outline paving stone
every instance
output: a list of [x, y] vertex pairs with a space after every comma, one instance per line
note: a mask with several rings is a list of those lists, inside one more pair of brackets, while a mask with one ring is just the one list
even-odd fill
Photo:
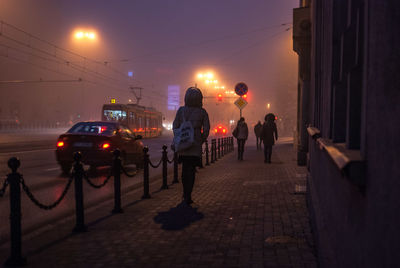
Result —
[[[182, 188], [181, 184], [173, 184], [166, 190], [152, 192], [152, 199], [140, 200], [142, 189], [131, 192], [123, 196], [124, 214], [107, 215], [113, 205], [111, 201], [101, 204], [87, 216], [89, 232], [65, 237], [56, 242], [46, 241], [47, 247], [42, 244], [52, 235], [43, 234], [23, 242], [24, 255], [28, 258], [28, 267], [208, 267], [316, 267], [315, 252], [305, 197], [292, 194], [296, 185], [304, 185], [306, 177], [297, 175], [306, 173], [305, 168], [297, 167], [292, 144], [276, 144], [273, 149], [272, 164], [263, 164], [263, 153], [250, 146], [246, 147], [245, 160], [239, 162], [236, 158], [236, 152], [228, 154], [214, 164], [197, 172], [193, 196], [194, 204], [192, 208], [181, 206]], [[64, 223], [64, 227], [53, 230], [65, 235], [69, 233], [74, 220]], [[283, 237], [288, 239], [278, 239], [265, 241], [271, 237]]]

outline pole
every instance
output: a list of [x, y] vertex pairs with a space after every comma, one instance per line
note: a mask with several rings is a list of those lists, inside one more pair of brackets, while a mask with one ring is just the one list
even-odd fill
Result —
[[21, 228], [21, 194], [20, 183], [21, 175], [16, 171], [20, 165], [20, 161], [14, 157], [9, 159], [8, 164], [9, 168], [13, 171], [9, 174], [7, 179], [9, 183], [10, 187], [10, 220], [11, 242], [11, 255], [4, 264], [10, 266], [21, 266], [26, 264], [26, 259], [22, 256], [21, 251], [22, 247]]
[[84, 223], [84, 209], [83, 194], [83, 190], [82, 179], [84, 174], [82, 173], [84, 172], [83, 167], [81, 160], [82, 156], [80, 152], [75, 152], [74, 155], [74, 160], [75, 160], [73, 173], [74, 172], [75, 195], [76, 211], [76, 224], [73, 230], [73, 232], [83, 232], [87, 231], [87, 229]]
[[163, 145], [162, 148], [162, 176], [163, 180], [162, 184], [161, 189], [168, 189], [167, 178], [167, 168], [168, 162], [167, 164], [168, 158], [167, 146], [165, 145]]
[[121, 207], [121, 182], [120, 180], [121, 166], [120, 151], [121, 150], [117, 149], [113, 152], [114, 156], [114, 171], [113, 169], [114, 175], [114, 208], [112, 211], [113, 214], [119, 213], [123, 213], [123, 211]]
[[142, 197], [142, 199], [146, 199], [151, 198], [150, 194], [149, 193], [149, 157], [148, 152], [149, 150], [147, 146], [143, 148], [144, 155], [144, 162], [143, 179], [144, 193]]

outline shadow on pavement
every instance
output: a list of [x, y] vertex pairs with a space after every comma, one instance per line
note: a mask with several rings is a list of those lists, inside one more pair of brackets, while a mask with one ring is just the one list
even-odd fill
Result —
[[161, 228], [167, 230], [180, 230], [188, 226], [192, 223], [196, 221], [200, 220], [204, 218], [204, 214], [196, 210], [199, 208], [193, 208], [183, 202], [166, 212], [158, 212], [158, 215], [154, 217], [154, 222], [161, 224]]

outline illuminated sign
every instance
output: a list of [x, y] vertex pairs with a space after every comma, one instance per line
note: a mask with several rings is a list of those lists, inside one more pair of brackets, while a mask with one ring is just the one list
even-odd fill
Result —
[[180, 104], [180, 86], [178, 85], [172, 85], [168, 86], [168, 101], [167, 105], [168, 110], [176, 110], [179, 108]]

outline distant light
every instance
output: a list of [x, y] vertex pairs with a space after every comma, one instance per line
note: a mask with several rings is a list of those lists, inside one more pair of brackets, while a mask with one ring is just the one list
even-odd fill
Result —
[[207, 84], [210, 83], [210, 80], [205, 80], [206, 85]]
[[82, 40], [86, 39], [94, 41], [95, 39], [96, 41], [97, 36], [95, 32], [91, 30], [76, 30], [74, 34], [74, 38], [78, 40]]
[[129, 77], [133, 77], [133, 72], [131, 71], [129, 71], [128, 74]]
[[63, 141], [59, 141], [57, 144], [57, 147], [63, 147], [64, 146], [64, 142]]
[[267, 109], [270, 109], [270, 103], [267, 104]]
[[200, 72], [197, 76], [197, 78], [202, 79], [203, 78], [203, 74], [201, 73]]
[[212, 79], [214, 76], [214, 74], [210, 72], [209, 72], [206, 74], [207, 78]]

